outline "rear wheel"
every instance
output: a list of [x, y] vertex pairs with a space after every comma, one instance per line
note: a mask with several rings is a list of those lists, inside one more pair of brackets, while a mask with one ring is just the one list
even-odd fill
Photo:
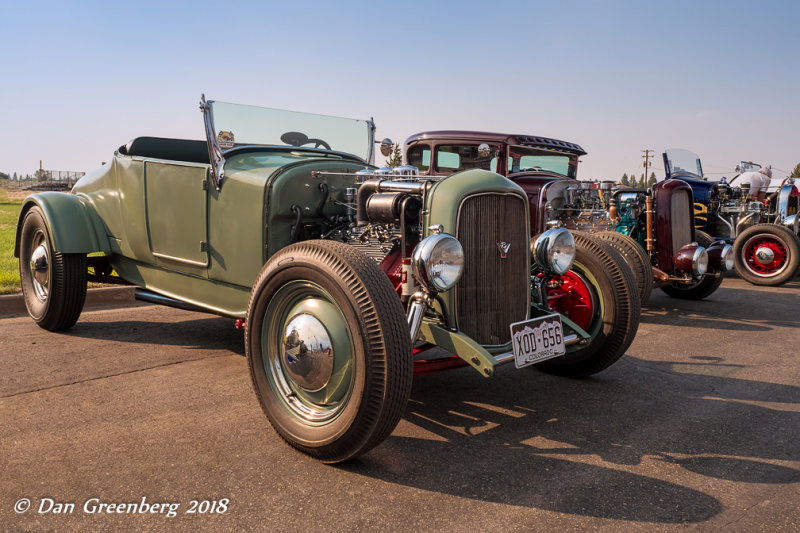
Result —
[[653, 275], [649, 257], [644, 249], [632, 238], [624, 234], [610, 231], [596, 233], [597, 237], [611, 246], [621, 254], [630, 267], [636, 280], [637, 286], [639, 290], [641, 306], [644, 306], [648, 300], [652, 292], [653, 286]]
[[19, 265], [22, 290], [28, 313], [39, 326], [47, 330], [56, 331], [67, 329], [73, 326], [79, 318], [85, 301], [87, 284], [86, 254], [66, 254], [55, 252], [41, 209], [35, 205], [26, 214], [23, 220], [20, 238], [20, 250]]
[[363, 454], [386, 438], [398, 423], [410, 394], [413, 366], [410, 337], [402, 306], [389, 280], [375, 262], [350, 246], [334, 241], [305, 241], [285, 248], [270, 259], [259, 274], [251, 294], [245, 333], [247, 358], [255, 391], [267, 417], [279, 435], [295, 448], [325, 462], [341, 462]]
[[[538, 363], [536, 367], [545, 372], [577, 378], [589, 376], [607, 368], [621, 357], [635, 338], [640, 318], [640, 305], [635, 281], [628, 265], [614, 252], [605, 248], [602, 243], [586, 235], [574, 234], [576, 245], [576, 256], [571, 270], [564, 275], [553, 279], [548, 287], [548, 302], [551, 307], [568, 318], [591, 336], [584, 341], [568, 346], [566, 355]], [[565, 334], [571, 334], [569, 327], [565, 326]]]
[[[716, 276], [704, 275], [698, 280], [691, 283], [679, 283], [675, 282], [662, 286], [661, 290], [670, 296], [675, 298], [689, 300], [700, 300], [710, 295], [718, 289], [723, 280], [722, 276]], [[707, 249], [714, 241], [708, 234], [697, 229], [695, 239], [697, 243]]]
[[800, 266], [800, 238], [789, 230], [776, 224], [757, 224], [746, 229], [735, 239], [734, 248], [735, 268], [740, 276], [751, 284], [773, 286], [784, 284], [795, 276]]

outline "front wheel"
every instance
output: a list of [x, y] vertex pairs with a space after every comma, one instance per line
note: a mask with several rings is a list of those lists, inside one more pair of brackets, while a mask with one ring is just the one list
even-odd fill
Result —
[[307, 241], [286, 247], [271, 258], [261, 270], [251, 293], [245, 332], [247, 357], [254, 388], [265, 414], [278, 434], [293, 447], [324, 462], [333, 463], [348, 460], [366, 452], [386, 438], [398, 423], [410, 395], [413, 367], [410, 336], [402, 306], [389, 280], [374, 261], [352, 247], [334, 241]]
[[[577, 378], [586, 377], [606, 369], [623, 355], [634, 339], [638, 328], [641, 308], [636, 282], [628, 265], [612, 250], [586, 235], [574, 234], [576, 245], [576, 254], [572, 269], [564, 275], [552, 280], [548, 288], [548, 303], [551, 308], [565, 316], [589, 334], [590, 338], [567, 347], [566, 355], [545, 361], [536, 365], [538, 369], [550, 373]], [[565, 325], [565, 335], [571, 331]]]
[[776, 224], [757, 224], [746, 229], [737, 237], [734, 243], [734, 249], [735, 267], [739, 276], [754, 285], [775, 286], [786, 283], [794, 277], [800, 266], [800, 238], [789, 230]]
[[87, 270], [85, 254], [65, 254], [54, 251], [43, 213], [39, 207], [34, 206], [25, 214], [20, 235], [20, 250], [19, 265], [21, 284], [24, 299], [29, 315], [42, 328], [51, 331], [57, 331], [70, 328], [76, 323], [82, 311], [85, 301], [87, 285]]
[[[661, 290], [668, 295], [674, 298], [689, 300], [700, 300], [710, 295], [718, 289], [723, 280], [722, 276], [703, 275], [699, 280], [688, 283], [681, 283], [675, 282], [662, 286]], [[713, 244], [714, 240], [706, 233], [696, 229], [695, 241], [701, 246], [707, 249]]]

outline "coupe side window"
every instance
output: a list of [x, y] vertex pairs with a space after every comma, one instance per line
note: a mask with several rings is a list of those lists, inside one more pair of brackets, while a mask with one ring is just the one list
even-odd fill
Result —
[[478, 153], [478, 145], [442, 145], [437, 147], [436, 152], [436, 171], [452, 172], [469, 169], [481, 169], [495, 171], [497, 166], [496, 154], [496, 150], [492, 150], [489, 156], [483, 156]]
[[431, 152], [430, 147], [426, 145], [415, 145], [408, 150], [407, 155], [409, 165], [415, 166], [422, 172], [426, 171], [430, 168]]

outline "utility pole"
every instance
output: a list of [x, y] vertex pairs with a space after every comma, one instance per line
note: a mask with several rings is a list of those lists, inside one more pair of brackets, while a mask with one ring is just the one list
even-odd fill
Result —
[[648, 171], [650, 164], [650, 158], [652, 158], [655, 151], [650, 149], [646, 149], [640, 151], [643, 152], [642, 158], [644, 159], [643, 166], [645, 169], [644, 177], [645, 175], [644, 182], [646, 188], [647, 182], [649, 178]]

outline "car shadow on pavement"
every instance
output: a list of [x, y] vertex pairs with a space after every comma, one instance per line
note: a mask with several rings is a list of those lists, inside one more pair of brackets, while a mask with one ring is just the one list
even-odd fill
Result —
[[[737, 288], [732, 290], [736, 291], [735, 300], [731, 301], [723, 296], [712, 295], [707, 299], [698, 301], [674, 299], [654, 293], [647, 305], [642, 308], [641, 322], [645, 323], [673, 325], [724, 330], [767, 331], [775, 327], [785, 327], [800, 328], [800, 316], [797, 312], [797, 295], [795, 291], [777, 292], [769, 292]], [[771, 311], [767, 315], [763, 311], [766, 301]], [[759, 302], [759, 305], [749, 305], [748, 302]]]
[[178, 346], [191, 349], [214, 350], [229, 350], [241, 356], [245, 355], [242, 330], [235, 329], [233, 319], [213, 316], [212, 317], [172, 322], [127, 320], [111, 322], [100, 322], [80, 321], [72, 328], [62, 333], [68, 336], [111, 341], [116, 342], [141, 344], [143, 342], [166, 346]]
[[[715, 479], [746, 483], [780, 484], [800, 482], [800, 471], [775, 463], [800, 460], [800, 449], [796, 444], [800, 413], [789, 410], [800, 405], [800, 387], [782, 385], [677, 371], [668, 364], [627, 358], [597, 377], [578, 381], [503, 367], [493, 379], [481, 381], [481, 377], [433, 375], [417, 380], [402, 424], [386, 443], [343, 469], [347, 471], [441, 494], [584, 516], [658, 523], [694, 523], [709, 520], [723, 510], [721, 502], [706, 490]], [[790, 405], [775, 408], [775, 401]], [[714, 367], [719, 362], [698, 363]], [[751, 402], [771, 402], [768, 407]]]

